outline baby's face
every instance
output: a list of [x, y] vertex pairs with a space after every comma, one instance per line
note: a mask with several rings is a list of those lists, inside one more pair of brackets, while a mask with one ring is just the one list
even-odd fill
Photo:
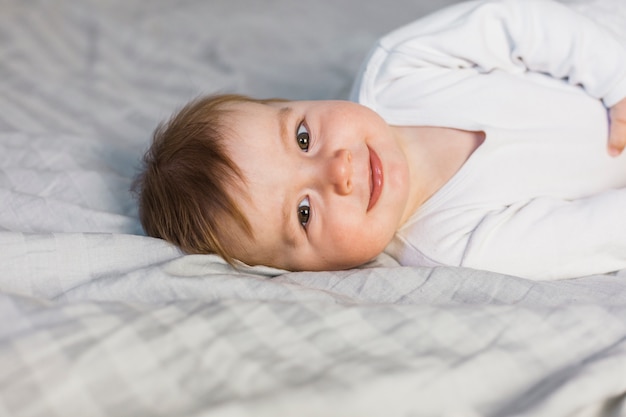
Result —
[[363, 264], [380, 254], [409, 214], [406, 209], [409, 189], [407, 161], [403, 150], [392, 130], [375, 112], [355, 103], [336, 101], [305, 101], [262, 104], [245, 102], [232, 105], [228, 123], [227, 152], [244, 175], [246, 196], [234, 192], [233, 196], [250, 223], [255, 237], [254, 241], [233, 227], [234, 238], [244, 242], [243, 248], [235, 249], [235, 257], [251, 265], [262, 264], [290, 270], [326, 270], [345, 269]]

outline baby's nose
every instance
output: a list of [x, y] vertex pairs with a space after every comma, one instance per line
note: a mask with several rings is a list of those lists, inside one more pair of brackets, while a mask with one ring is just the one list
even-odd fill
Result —
[[352, 156], [350, 151], [346, 149], [340, 149], [331, 157], [328, 166], [328, 174], [329, 182], [333, 185], [336, 192], [341, 195], [347, 195], [353, 190], [353, 175]]

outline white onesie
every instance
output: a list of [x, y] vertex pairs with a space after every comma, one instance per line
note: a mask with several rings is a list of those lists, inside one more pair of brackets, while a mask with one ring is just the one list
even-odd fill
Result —
[[607, 108], [626, 97], [626, 48], [595, 22], [561, 4], [546, 0], [473, 1], [454, 6], [399, 29], [381, 39], [373, 50], [353, 88], [352, 99], [374, 109], [391, 125], [432, 125], [486, 132], [486, 139], [448, 183], [433, 196], [402, 227], [385, 251], [404, 265], [457, 265], [538, 279], [566, 278], [626, 268], [626, 154], [614, 159], [607, 154], [608, 124]]

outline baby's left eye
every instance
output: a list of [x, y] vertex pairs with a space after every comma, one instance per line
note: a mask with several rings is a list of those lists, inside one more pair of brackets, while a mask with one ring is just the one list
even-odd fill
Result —
[[300, 149], [304, 151], [304, 152], [308, 152], [309, 148], [310, 140], [310, 136], [308, 131], [304, 123], [300, 123], [296, 135], [297, 143]]

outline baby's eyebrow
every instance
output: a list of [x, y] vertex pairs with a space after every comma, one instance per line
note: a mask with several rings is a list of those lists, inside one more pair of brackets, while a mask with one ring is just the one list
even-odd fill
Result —
[[297, 238], [296, 231], [294, 227], [292, 212], [296, 208], [291, 208], [288, 200], [287, 199], [283, 202], [282, 225], [282, 238], [286, 245], [290, 247], [296, 246]]
[[290, 149], [288, 147], [290, 144], [290, 137], [288, 125], [289, 120], [293, 110], [291, 107], [286, 106], [279, 109], [278, 115], [279, 127], [279, 131], [280, 137], [286, 149]]
[[[297, 232], [294, 228], [293, 218], [293, 214], [297, 207], [292, 207], [291, 196], [286, 193], [282, 206], [282, 239], [290, 247], [295, 246], [297, 239]], [[279, 133], [286, 151], [288, 151], [290, 146], [294, 143], [289, 127], [289, 121], [293, 112], [291, 107], [286, 106], [279, 109], [278, 115], [279, 125]]]

